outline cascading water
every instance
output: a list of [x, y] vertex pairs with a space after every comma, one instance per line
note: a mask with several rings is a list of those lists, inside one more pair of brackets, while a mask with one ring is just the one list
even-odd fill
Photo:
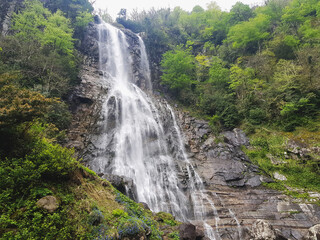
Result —
[[[100, 67], [104, 74], [104, 79], [109, 85], [108, 95], [102, 107], [101, 118], [99, 122], [101, 130], [94, 143], [98, 150], [96, 156], [90, 163], [91, 168], [99, 173], [125, 176], [133, 180], [137, 190], [137, 197], [139, 202], [146, 202], [153, 211], [163, 211], [170, 212], [180, 220], [185, 221], [193, 221], [197, 223], [202, 223], [206, 231], [206, 235], [211, 239], [221, 239], [218, 235], [206, 221], [205, 200], [214, 212], [216, 225], [218, 228], [219, 217], [213, 203], [205, 194], [202, 181], [189, 161], [184, 150], [182, 138], [171, 107], [162, 99], [162, 103], [156, 102], [138, 87], [133, 82], [132, 60], [125, 34], [118, 29], [102, 22], [99, 26], [99, 35]], [[163, 125], [159, 108], [164, 108], [171, 118], [176, 145], [175, 150], [169, 149], [168, 140]], [[145, 83], [145, 88], [151, 90], [150, 74], [146, 51], [142, 40], [139, 36], [141, 59], [140, 66], [143, 76], [150, 81]], [[188, 196], [182, 189], [182, 184], [177, 172], [184, 174]]]

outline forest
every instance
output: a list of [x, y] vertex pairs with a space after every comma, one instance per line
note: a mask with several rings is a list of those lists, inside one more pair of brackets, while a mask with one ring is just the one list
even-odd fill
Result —
[[[151, 67], [155, 90], [169, 96], [170, 101], [179, 103], [179, 107], [199, 118], [207, 120], [215, 134], [238, 127], [244, 130], [250, 137], [252, 149], [243, 149], [254, 163], [259, 165], [263, 173], [271, 176], [276, 170], [288, 176], [286, 185], [320, 192], [319, 126], [320, 92], [320, 0], [269, 0], [262, 6], [250, 7], [240, 2], [236, 3], [229, 12], [222, 11], [215, 2], [211, 2], [206, 9], [196, 5], [190, 13], [179, 7], [172, 9], [153, 9], [141, 12], [135, 11], [128, 17], [124, 10], [112, 24], [118, 27], [124, 27], [144, 36]], [[110, 225], [125, 229], [129, 226], [138, 226], [138, 231], [150, 231], [153, 239], [161, 239], [160, 224], [170, 227], [169, 235], [173, 240], [178, 238], [175, 227], [178, 223], [169, 215], [161, 213], [156, 217], [108, 185], [108, 192], [103, 192], [101, 182], [95, 173], [85, 167], [74, 158], [74, 150], [63, 147], [67, 140], [66, 133], [72, 119], [67, 99], [74, 86], [79, 84], [78, 76], [83, 57], [78, 49], [87, 25], [93, 21], [94, 9], [88, 0], [50, 0], [43, 2], [36, 0], [27, 0], [19, 10], [12, 15], [10, 32], [0, 38], [0, 239], [94, 239], [98, 236], [106, 237]], [[307, 158], [289, 159], [286, 154], [286, 144], [293, 139], [314, 150]], [[52, 215], [36, 208], [37, 199], [55, 193], [60, 199], [60, 209]], [[117, 201], [109, 210], [110, 202], [100, 204], [91, 191], [94, 187], [107, 196], [112, 193]], [[288, 191], [284, 184], [278, 182], [267, 185], [300, 198], [309, 198], [308, 194]], [[75, 186], [74, 177], [80, 172], [89, 176], [82, 188]], [[269, 153], [278, 158], [287, 160], [283, 163], [276, 165], [270, 163]], [[101, 18], [108, 22], [113, 21], [107, 13], [100, 10]], [[103, 224], [94, 224], [102, 215], [106, 216]]]
[[161, 84], [167, 87], [172, 95], [185, 106], [189, 107], [194, 106], [200, 114], [208, 116], [212, 122], [220, 123], [222, 128], [231, 129], [244, 123], [247, 128], [261, 124], [270, 124], [284, 131], [293, 131], [296, 127], [310, 125], [317, 119], [319, 106], [319, 75], [318, 71], [319, 57], [319, 1], [314, 0], [295, 0], [291, 1], [269, 0], [264, 6], [250, 7], [240, 2], [236, 3], [229, 12], [221, 11], [216, 3], [209, 4], [206, 10], [196, 5], [190, 13], [177, 7], [172, 10], [168, 9], [152, 10], [148, 12], [133, 12], [130, 17], [119, 15], [117, 22], [135, 32], [145, 32], [148, 51], [152, 62], [161, 64]]

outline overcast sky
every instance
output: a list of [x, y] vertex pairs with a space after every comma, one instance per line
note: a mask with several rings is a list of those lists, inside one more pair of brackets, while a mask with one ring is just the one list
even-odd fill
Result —
[[[199, 5], [205, 8], [207, 4], [211, 2], [210, 0], [96, 0], [95, 7], [103, 9], [108, 9], [108, 13], [115, 19], [121, 8], [127, 9], [128, 16], [130, 16], [130, 9], [138, 9], [139, 11], [144, 10], [148, 10], [152, 7], [158, 8], [169, 7], [173, 9], [174, 7], [179, 6], [184, 10], [191, 11], [194, 6]], [[239, 1], [250, 6], [259, 4], [260, 6], [265, 0], [216, 0], [215, 2], [220, 6], [222, 10], [229, 11], [234, 4]]]

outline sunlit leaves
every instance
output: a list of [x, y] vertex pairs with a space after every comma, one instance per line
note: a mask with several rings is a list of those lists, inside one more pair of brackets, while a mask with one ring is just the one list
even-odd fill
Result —
[[230, 28], [230, 30], [228, 34], [228, 39], [233, 43], [233, 47], [236, 48], [246, 48], [250, 47], [251, 44], [255, 45], [260, 43], [261, 41], [266, 39], [270, 34], [268, 30], [270, 22], [268, 15], [260, 14], [255, 17], [256, 18], [251, 18], [249, 21], [238, 24]]
[[62, 12], [58, 10], [57, 12], [48, 17], [48, 19], [46, 23], [46, 28], [44, 29], [42, 37], [40, 39], [40, 43], [41, 41], [42, 45], [48, 46], [64, 54], [71, 55], [73, 52], [73, 39], [72, 37], [73, 31], [70, 27], [70, 21], [64, 17]]
[[44, 96], [39, 93], [35, 92], [25, 89], [21, 89], [11, 84], [7, 84], [0, 87], [0, 126], [13, 125], [18, 124], [32, 120], [40, 117], [44, 117], [44, 115], [48, 110], [48, 106], [54, 102], [57, 102], [57, 100], [44, 97]]
[[70, 25], [70, 20], [64, 17], [62, 12], [58, 10], [57, 12], [53, 14], [47, 9], [43, 7], [42, 3], [36, 0], [26, 2], [26, 7], [21, 13], [14, 15], [12, 28], [15, 32], [15, 36], [16, 36], [22, 40], [28, 42], [37, 41], [41, 43], [42, 47], [49, 47], [53, 50], [57, 50], [61, 53], [71, 55], [73, 51], [73, 40], [72, 36], [73, 32]]
[[163, 74], [161, 77], [163, 83], [169, 85], [171, 89], [178, 89], [189, 88], [194, 81], [195, 75], [195, 61], [194, 57], [191, 53], [191, 48], [184, 50], [182, 46], [178, 46], [175, 50], [169, 51], [164, 54], [161, 63]]

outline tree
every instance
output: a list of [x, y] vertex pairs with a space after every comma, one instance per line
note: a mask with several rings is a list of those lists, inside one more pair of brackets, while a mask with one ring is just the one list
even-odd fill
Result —
[[230, 20], [229, 20], [232, 25], [236, 24], [240, 22], [247, 21], [251, 18], [254, 17], [254, 13], [252, 9], [247, 5], [240, 2], [238, 2], [234, 5], [233, 5], [230, 11]]
[[11, 126], [26, 122], [30, 122], [35, 119], [44, 116], [48, 110], [49, 105], [58, 101], [55, 99], [51, 99], [45, 97], [39, 93], [25, 89], [21, 89], [15, 86], [10, 84], [5, 84], [0, 89], [0, 127], [7, 126]]
[[114, 21], [111, 15], [109, 14], [107, 9], [98, 9], [97, 11], [97, 15], [99, 15], [102, 19], [104, 22], [108, 23], [112, 23]]
[[191, 48], [183, 49], [183, 45], [178, 45], [174, 50], [166, 52], [163, 56], [161, 63], [163, 74], [161, 77], [162, 83], [168, 85], [172, 89], [179, 91], [183, 89], [190, 89], [192, 84], [195, 82], [195, 61], [194, 57], [191, 53]]
[[41, 39], [43, 31], [47, 24], [47, 19], [51, 14], [49, 10], [43, 7], [42, 3], [36, 0], [31, 1], [25, 1], [25, 8], [23, 11], [13, 15], [12, 20], [12, 30], [15, 31], [15, 36], [24, 41], [30, 42], [36, 39]]
[[10, 67], [15, 69], [19, 69], [23, 77], [20, 80], [19, 84], [24, 87], [31, 88], [40, 91], [44, 94], [51, 96], [60, 97], [68, 90], [68, 86], [71, 81], [76, 78], [77, 72], [75, 51], [74, 50], [74, 40], [72, 37], [73, 31], [70, 20], [64, 17], [60, 9], [53, 14], [38, 1], [27, 1], [25, 9], [18, 14], [14, 14], [12, 29], [15, 31], [13, 36], [8, 36], [2, 40], [2, 46], [5, 46], [7, 51], [1, 53], [2, 58], [4, 63]]
[[264, 14], [259, 14], [254, 18], [249, 19], [249, 21], [240, 23], [230, 28], [228, 35], [228, 40], [232, 42], [234, 48], [241, 48], [245, 50], [253, 52], [258, 48], [260, 51], [262, 41], [266, 39], [270, 34], [268, 31], [270, 21], [268, 16]]
[[70, 25], [70, 21], [64, 17], [62, 12], [58, 10], [57, 12], [49, 16], [47, 20], [45, 29], [43, 31], [42, 37], [40, 37], [40, 41], [42, 45], [50, 48], [55, 51], [58, 51], [58, 53], [72, 56], [74, 48], [74, 44], [73, 43], [74, 39], [72, 37], [73, 31]]

